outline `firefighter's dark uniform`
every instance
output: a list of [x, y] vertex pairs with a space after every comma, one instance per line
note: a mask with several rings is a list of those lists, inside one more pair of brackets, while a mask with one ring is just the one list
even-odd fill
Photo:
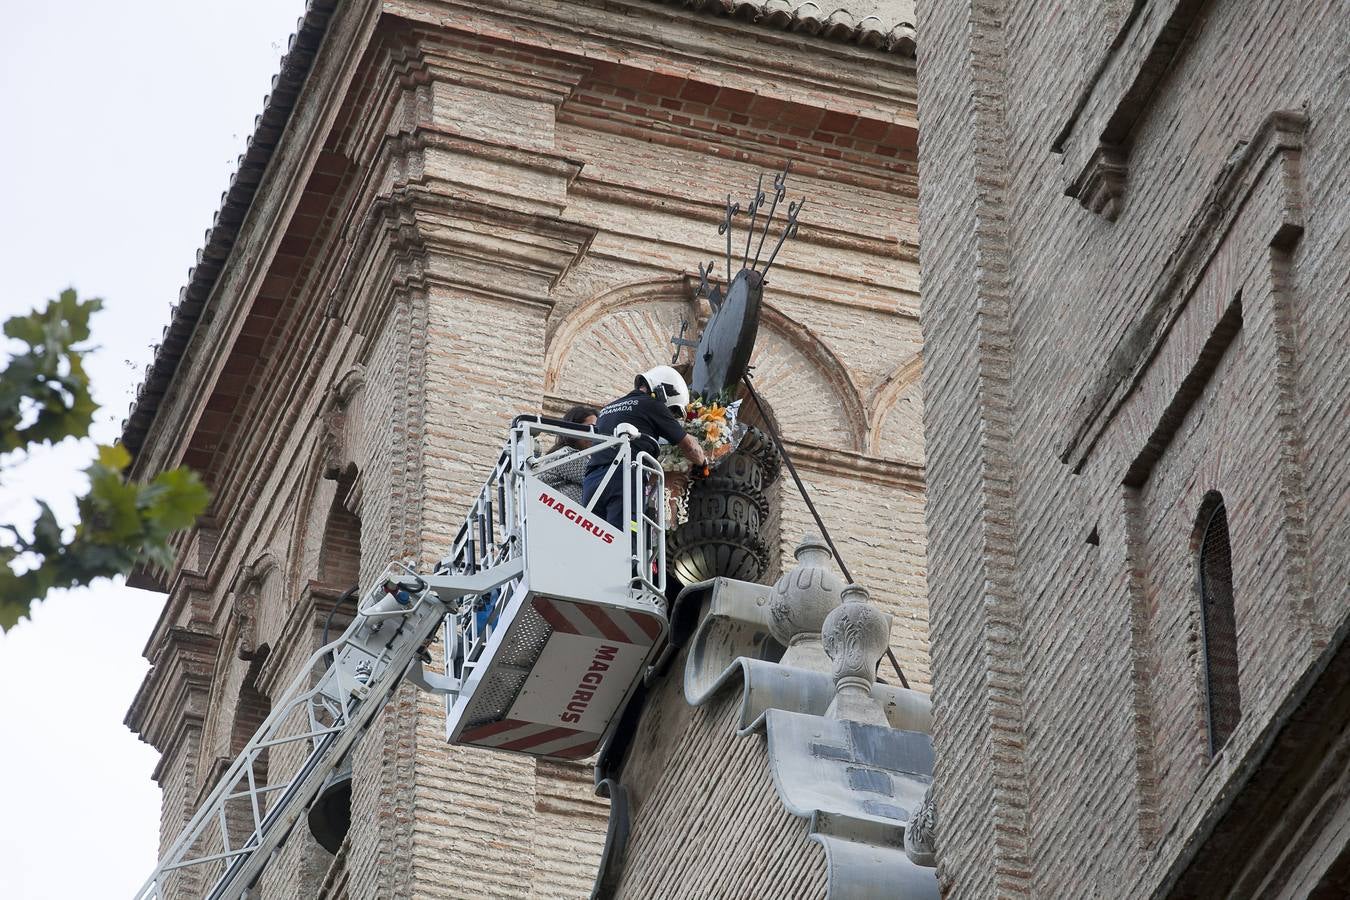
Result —
[[[640, 436], [631, 442], [634, 453], [641, 451], [655, 456], [659, 453], [658, 437], [677, 445], [685, 436], [686, 431], [674, 412], [647, 392], [636, 389], [602, 408], [594, 427], [597, 433], [613, 435], [618, 424], [628, 423], [637, 428]], [[623, 530], [623, 472], [614, 472], [593, 510], [615, 527]], [[618, 453], [617, 447], [598, 452], [591, 457], [583, 481], [583, 503], [589, 503]]]

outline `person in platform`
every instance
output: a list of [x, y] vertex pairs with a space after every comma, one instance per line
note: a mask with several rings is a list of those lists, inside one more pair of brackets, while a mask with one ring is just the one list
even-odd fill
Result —
[[576, 436], [559, 436], [546, 461], [548, 466], [539, 476], [541, 481], [573, 501], [581, 500], [583, 493], [583, 482], [588, 460], [584, 458], [573, 458], [578, 452], [591, 446], [596, 441], [586, 435], [598, 418], [598, 409], [585, 405], [577, 405], [568, 410], [563, 420], [579, 428]]
[[[641, 451], [656, 457], [659, 451], [658, 439], [663, 439], [679, 448], [697, 470], [707, 467], [707, 459], [697, 440], [687, 433], [683, 425], [684, 412], [690, 398], [686, 381], [674, 368], [662, 365], [637, 375], [633, 390], [602, 408], [595, 424], [595, 432], [612, 436], [620, 426], [627, 425], [636, 430], [637, 435], [631, 442], [634, 453]], [[606, 484], [593, 509], [611, 525], [623, 530], [623, 480], [617, 471]], [[615, 447], [591, 455], [583, 481], [582, 503], [590, 504], [619, 450]]]

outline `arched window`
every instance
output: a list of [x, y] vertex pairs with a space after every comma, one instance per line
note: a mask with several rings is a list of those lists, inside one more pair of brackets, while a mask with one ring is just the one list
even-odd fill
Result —
[[[336, 478], [337, 485], [326, 517], [318, 559], [317, 579], [327, 590], [360, 589], [361, 539], [361, 520], [356, 511], [359, 505], [356, 464], [349, 464]], [[319, 846], [329, 854], [336, 854], [351, 826], [352, 767], [349, 755], [340, 768], [328, 776], [308, 814], [309, 829]], [[340, 596], [326, 617], [320, 639], [326, 644], [343, 632], [345, 619], [355, 606], [359, 593], [344, 602]], [[327, 861], [316, 857], [317, 864], [305, 878], [319, 878], [328, 865]], [[319, 881], [307, 882], [301, 895], [319, 895]], [[334, 623], [334, 613], [345, 617]]]
[[1198, 548], [1197, 565], [1202, 618], [1202, 640], [1210, 756], [1216, 755], [1234, 731], [1241, 717], [1239, 686], [1239, 663], [1237, 649], [1230, 539], [1227, 515], [1222, 495], [1211, 491], [1203, 500], [1198, 521]]

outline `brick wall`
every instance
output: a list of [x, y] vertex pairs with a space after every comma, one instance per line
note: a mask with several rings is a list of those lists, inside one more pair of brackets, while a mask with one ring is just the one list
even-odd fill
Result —
[[[1261, 735], [1344, 616], [1347, 525], [1340, 515], [1350, 484], [1344, 367], [1331, 361], [1350, 335], [1343, 299], [1350, 271], [1346, 247], [1347, 119], [1342, 72], [1349, 22], [1329, 4], [1014, 4], [936, 1], [919, 4], [925, 433], [928, 468], [928, 550], [940, 821], [940, 874], [947, 896], [1140, 896], [1168, 890], [1242, 782], [1261, 767]], [[1224, 750], [1211, 760], [1206, 737], [1194, 532], [1202, 498], [1211, 489], [1224, 493], [1232, 534], [1243, 721]], [[1342, 849], [1334, 839], [1294, 866], [1326, 866]], [[1244, 855], [1213, 867], [1226, 878], [1248, 863]]]
[[632, 828], [615, 896], [623, 898], [758, 897], [824, 898], [826, 893], [826, 861], [823, 849], [807, 840], [805, 822], [786, 811], [774, 788], [763, 734], [736, 735], [742, 696], [736, 685], [699, 708], [689, 708], [682, 695], [683, 652], [673, 661], [670, 673], [653, 693], [622, 777], [630, 792]]
[[[393, 558], [431, 564], [445, 552], [514, 414], [567, 400], [601, 401], [627, 390], [633, 373], [665, 357], [679, 318], [699, 319], [688, 276], [719, 252], [722, 199], [795, 160], [791, 194], [810, 193], [801, 231], [774, 267], [758, 360], [762, 389], [855, 572], [896, 618], [893, 643], [912, 681], [926, 685], [922, 443], [916, 431], [918, 328], [912, 62], [873, 50], [764, 30], [747, 23], [638, 5], [698, 54], [652, 47], [627, 32], [625, 17], [593, 3], [533, 4], [527, 24], [509, 2], [445, 23], [434, 6], [391, 4], [377, 23], [359, 3], [338, 20], [347, 68], [315, 86], [293, 138], [311, 168], [288, 187], [296, 207], [254, 227], [274, 237], [250, 236], [257, 291], [239, 326], [246, 343], [226, 354], [222, 376], [199, 399], [204, 430], [182, 437], [217, 494], [217, 539], [199, 562], [192, 594], [177, 572], [165, 621], [207, 636], [229, 635], [241, 572], [270, 558], [272, 587], [254, 611], [254, 641], [271, 645], [258, 676], [265, 692], [287, 683], [316, 645], [324, 616], [358, 570], [367, 583]], [[334, 858], [298, 828], [262, 880], [262, 896], [574, 897], [589, 893], [603, 838], [607, 803], [594, 797], [588, 769], [446, 746], [442, 702], [402, 690], [354, 751], [353, 828]], [[783, 844], [791, 823], [794, 884], [812, 892], [823, 882], [823, 861], [783, 810], [767, 805], [766, 839]], [[772, 793], [766, 769], [752, 761], [753, 740], [726, 746], [713, 746], [764, 800]], [[186, 746], [163, 775], [167, 807], [203, 781]], [[785, 554], [807, 526], [804, 508], [784, 490], [780, 539]], [[232, 706], [213, 696], [205, 743], [220, 744]], [[676, 884], [675, 860], [657, 857], [640, 877]], [[173, 726], [174, 711], [144, 705], [151, 732]], [[146, 689], [172, 690], [172, 667], [158, 665]], [[234, 674], [205, 679], [217, 693], [237, 685]], [[279, 752], [268, 764], [279, 772], [296, 763]], [[215, 660], [234, 658], [237, 642], [213, 650]], [[708, 850], [733, 844], [710, 832]]]

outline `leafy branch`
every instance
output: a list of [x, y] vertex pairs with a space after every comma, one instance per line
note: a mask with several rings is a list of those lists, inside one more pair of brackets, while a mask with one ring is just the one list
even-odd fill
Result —
[[[7, 536], [0, 544], [0, 632], [12, 627], [28, 614], [32, 603], [54, 589], [87, 585], [99, 578], [126, 574], [139, 565], [170, 566], [173, 554], [169, 539], [176, 532], [192, 525], [209, 504], [209, 494], [196, 475], [184, 466], [160, 474], [147, 483], [131, 482], [123, 474], [132, 461], [128, 450], [119, 445], [99, 447], [96, 460], [86, 469], [90, 490], [76, 501], [80, 519], [68, 540], [48, 504], [38, 500], [39, 511], [29, 537], [12, 524], [0, 528]], [[89, 318], [103, 306], [99, 299], [80, 300], [69, 288], [42, 310], [7, 320], [3, 334], [28, 346], [13, 356], [0, 376], [0, 455], [72, 438], [87, 438], [96, 408], [82, 363], [90, 333]]]

